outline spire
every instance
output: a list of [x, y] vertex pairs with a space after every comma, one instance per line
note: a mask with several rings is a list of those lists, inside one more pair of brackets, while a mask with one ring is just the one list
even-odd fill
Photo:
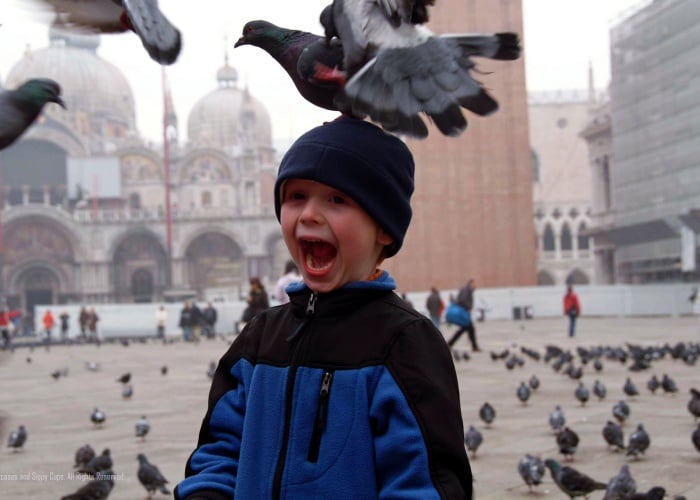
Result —
[[170, 83], [165, 76], [165, 71], [163, 67], [164, 101], [164, 106], [163, 115], [164, 125], [166, 128], [168, 140], [171, 144], [177, 144], [179, 132], [178, 129], [178, 120], [174, 105]]
[[596, 104], [596, 93], [594, 81], [594, 73], [592, 61], [589, 61], [588, 78], [588, 102], [591, 107]]

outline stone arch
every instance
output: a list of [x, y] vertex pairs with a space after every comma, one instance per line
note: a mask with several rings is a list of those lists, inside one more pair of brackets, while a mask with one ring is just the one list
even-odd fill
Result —
[[555, 242], [555, 236], [554, 231], [550, 223], [546, 223], [543, 235], [543, 251], [553, 251], [556, 249]]
[[560, 241], [561, 245], [560, 247], [562, 251], [569, 251], [573, 249], [573, 240], [571, 230], [568, 223], [565, 222], [562, 226], [560, 237]]
[[538, 286], [551, 286], [555, 285], [555, 279], [549, 271], [545, 270], [540, 270], [537, 275], [537, 282]]
[[191, 240], [185, 249], [184, 253], [189, 285], [200, 293], [209, 288], [224, 288], [239, 287], [244, 280], [244, 253], [241, 247], [229, 236], [220, 232], [210, 230], [202, 233]]
[[587, 274], [580, 270], [576, 268], [567, 275], [566, 282], [567, 285], [586, 285], [590, 284], [590, 280]]
[[46, 261], [32, 261], [24, 264], [13, 270], [10, 282], [10, 286], [6, 294], [6, 298], [10, 304], [32, 314], [35, 306], [61, 303], [65, 303], [71, 298], [71, 294], [65, 294], [68, 287], [67, 278], [62, 271]]
[[581, 222], [578, 229], [577, 238], [578, 250], [586, 250], [590, 249], [590, 237], [584, 233], [587, 228], [585, 222]]
[[[151, 302], [161, 295], [167, 284], [168, 268], [167, 253], [157, 236], [150, 231], [141, 229], [127, 233], [115, 244], [112, 255], [112, 274], [111, 278], [116, 300], [120, 302]], [[141, 289], [135, 291], [133, 285], [135, 276], [142, 275], [144, 271], [150, 273], [153, 283], [150, 296], [146, 296]]]

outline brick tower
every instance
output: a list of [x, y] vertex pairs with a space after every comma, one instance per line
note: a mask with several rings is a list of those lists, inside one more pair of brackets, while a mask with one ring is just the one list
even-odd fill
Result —
[[[426, 290], [433, 286], [442, 289], [461, 287], [469, 277], [475, 278], [478, 287], [527, 286], [536, 284], [536, 240], [533, 219], [532, 176], [525, 77], [524, 54], [518, 61], [493, 61], [477, 58], [477, 69], [483, 73], [475, 75], [498, 101], [501, 108], [491, 116], [482, 118], [465, 111], [469, 126], [459, 138], [444, 137], [432, 124], [428, 140], [407, 140], [416, 160], [416, 188], [413, 200], [414, 216], [401, 252], [383, 265], [396, 277], [400, 291]], [[521, 0], [439, 0], [431, 10], [430, 30], [439, 33], [512, 31], [520, 34], [522, 42], [523, 25]]]

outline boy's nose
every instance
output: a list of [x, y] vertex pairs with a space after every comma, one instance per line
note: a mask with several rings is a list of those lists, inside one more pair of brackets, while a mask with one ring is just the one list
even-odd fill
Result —
[[313, 198], [309, 198], [306, 202], [302, 211], [300, 218], [302, 222], [310, 222], [317, 223], [322, 220], [322, 214], [320, 205], [319, 201]]

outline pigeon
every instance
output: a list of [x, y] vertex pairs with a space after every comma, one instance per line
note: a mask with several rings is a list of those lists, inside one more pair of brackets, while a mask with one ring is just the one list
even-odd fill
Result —
[[100, 370], [100, 363], [94, 362], [85, 362], [85, 366], [87, 370], [92, 372], [96, 372]]
[[122, 395], [123, 399], [129, 399], [132, 397], [133, 393], [133, 386], [131, 385], [125, 385], [123, 386]]
[[35, 121], [47, 103], [52, 102], [57, 104], [65, 109], [65, 105], [61, 97], [61, 87], [57, 82], [46, 78], [37, 78], [27, 80], [16, 89], [0, 92], [0, 150], [5, 149], [16, 141]]
[[545, 464], [549, 470], [555, 483], [570, 499], [581, 496], [587, 497], [591, 493], [596, 490], [606, 490], [607, 484], [599, 482], [569, 466], [563, 466], [552, 458], [545, 460]]
[[622, 425], [629, 418], [630, 412], [630, 408], [625, 401], [620, 400], [613, 406], [612, 411], [613, 415], [618, 421]]
[[579, 382], [579, 384], [574, 393], [576, 398], [581, 404], [581, 406], [585, 406], [585, 405], [588, 400], [590, 396], [589, 390], [584, 386], [583, 382]]
[[524, 383], [526, 382], [521, 382], [520, 386], [517, 389], [516, 393], [518, 398], [523, 404], [527, 404], [528, 399], [530, 398], [531, 392], [530, 388]]
[[594, 369], [598, 372], [602, 371], [603, 367], [603, 365], [602, 361], [598, 358], [596, 358], [593, 364]]
[[540, 382], [536, 375], [532, 375], [532, 377], [530, 378], [528, 383], [530, 388], [534, 391], [535, 391], [539, 388], [540, 384]]
[[557, 433], [565, 426], [566, 420], [564, 413], [559, 405], [556, 405], [554, 410], [550, 413], [549, 418], [550, 427], [551, 426], [555, 433]]
[[700, 451], [700, 424], [698, 424], [698, 426], [693, 432], [691, 436], [691, 440], [694, 445], [698, 451], [699, 453]]
[[623, 464], [620, 469], [619, 473], [611, 478], [608, 482], [607, 488], [603, 500], [624, 500], [636, 493], [636, 482], [631, 475], [627, 464]]
[[130, 382], [131, 378], [131, 373], [129, 372], [127, 372], [117, 379], [116, 381], [123, 384], [127, 384]]
[[479, 447], [483, 441], [483, 436], [481, 432], [471, 425], [465, 434], [464, 440], [468, 450], [471, 452], [473, 457], [476, 458], [476, 453]]
[[479, 408], [479, 414], [480, 418], [484, 421], [488, 428], [494, 420], [496, 415], [496, 412], [493, 406], [486, 402]]
[[107, 471], [112, 469], [113, 463], [109, 448], [105, 448], [100, 455], [96, 455], [83, 466], [79, 468], [79, 472], [93, 475], [94, 476], [98, 473]]
[[667, 393], [671, 393], [672, 394], [678, 392], [677, 386], [674, 380], [666, 374], [663, 374], [661, 384], [662, 389]]
[[17, 429], [12, 431], [9, 435], [8, 440], [8, 447], [14, 451], [18, 451], [22, 449], [27, 439], [28, 435], [26, 428], [21, 424]]
[[63, 29], [80, 32], [111, 34], [132, 31], [137, 34], [150, 57], [159, 64], [168, 65], [175, 62], [181, 50], [182, 40], [180, 31], [174, 27], [159, 9], [157, 0], [40, 0], [40, 2], [51, 7], [57, 15], [56, 25]]
[[[666, 490], [662, 487], [657, 486], [650, 488], [647, 492], [641, 493], [636, 493], [625, 497], [625, 500], [662, 500], [666, 495]], [[674, 498], [679, 498], [678, 496]]]
[[636, 386], [631, 380], [628, 376], [623, 387], [623, 391], [627, 396], [632, 397], [639, 395], [639, 392]]
[[687, 402], [687, 409], [695, 419], [696, 423], [700, 416], [700, 393], [697, 389], [691, 388], [690, 391], [691, 395], [691, 399]]
[[96, 426], [100, 426], [105, 422], [106, 418], [106, 416], [103, 411], [99, 410], [96, 406], [91, 414], [91, 420], [95, 425]]
[[135, 425], [135, 429], [136, 437], [140, 437], [143, 441], [150, 430], [150, 425], [145, 415], [142, 415]]
[[59, 380], [62, 375], [62, 372], [59, 370], [55, 370], [50, 374], [53, 379], [55, 380]]
[[520, 45], [518, 35], [514, 33], [436, 36], [422, 25], [428, 20], [427, 6], [434, 4], [432, 0], [378, 2], [374, 0], [335, 0], [321, 12], [321, 22], [328, 42], [337, 37], [342, 44], [344, 57], [342, 67], [346, 74], [346, 82], [335, 98], [340, 108], [349, 107], [355, 116], [368, 116], [389, 131], [420, 138], [427, 137], [428, 131], [419, 113], [427, 114], [445, 136], [456, 136], [466, 129], [467, 122], [460, 108], [465, 108], [478, 115], [487, 116], [498, 110], [498, 104], [470, 73], [476, 67], [472, 57], [476, 56], [500, 60], [514, 60], [520, 58]]
[[653, 394], [655, 394], [655, 392], [660, 386], [661, 385], [656, 375], [654, 374], [647, 382], [647, 387], [649, 391]]
[[531, 493], [533, 490], [533, 486], [537, 486], [540, 484], [545, 473], [545, 466], [543, 461], [539, 457], [527, 454], [519, 460], [518, 467], [518, 471], [520, 475], [529, 488]]
[[594, 384], [592, 389], [594, 394], [595, 394], [599, 401], [604, 399], [606, 396], [607, 392], [606, 387], [603, 383], [598, 380], [595, 380]]
[[608, 420], [602, 431], [602, 434], [606, 442], [609, 446], [615, 447], [616, 450], [620, 450], [625, 449], [624, 440], [624, 434], [620, 425]]
[[137, 475], [140, 482], [148, 492], [149, 498], [157, 490], [166, 495], [170, 495], [170, 492], [165, 485], [169, 482], [161, 473], [157, 467], [149, 462], [144, 454], [140, 453], [137, 457], [139, 464]]
[[644, 454], [647, 449], [650, 445], [650, 437], [644, 428], [643, 424], [639, 423], [635, 431], [630, 435], [626, 455], [638, 458], [640, 454]]
[[74, 493], [61, 497], [61, 500], [102, 500], [107, 499], [114, 485], [114, 474], [110, 469], [102, 472], [97, 473], [94, 479], [91, 480], [82, 486]]
[[87, 465], [96, 455], [94, 450], [88, 443], [78, 449], [75, 454], [75, 461], [74, 468], [83, 467]]
[[215, 374], [217, 365], [215, 361], [211, 361], [207, 372], [207, 376], [211, 379], [213, 379], [214, 375]]
[[573, 457], [577, 450], [579, 442], [579, 437], [577, 433], [568, 427], [564, 427], [556, 436], [556, 441], [560, 452], [564, 457], [565, 460], [569, 461], [573, 461]]
[[167, 365], [163, 365], [160, 370], [162, 375], [166, 376], [168, 372], [168, 368]]

